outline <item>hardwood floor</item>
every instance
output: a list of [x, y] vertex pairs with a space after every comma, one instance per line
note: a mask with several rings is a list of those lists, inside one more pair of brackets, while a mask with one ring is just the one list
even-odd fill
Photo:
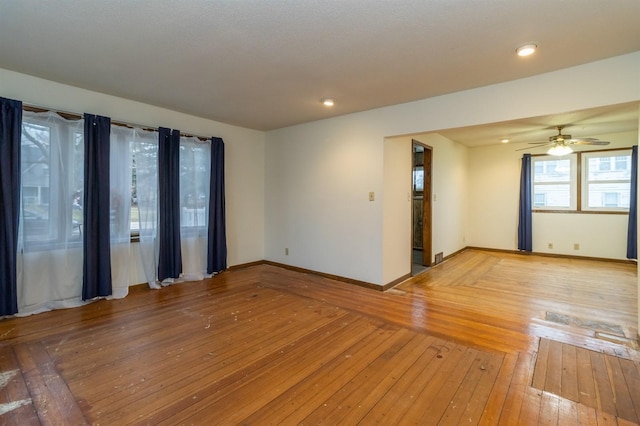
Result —
[[636, 265], [468, 250], [385, 293], [269, 265], [259, 265], [228, 272], [202, 282], [180, 284], [160, 290], [136, 289], [125, 299], [97, 302], [80, 308], [0, 321], [0, 424], [116, 424], [284, 424], [504, 424], [567, 424], [630, 425], [640, 422], [640, 358], [637, 348], [637, 278]]

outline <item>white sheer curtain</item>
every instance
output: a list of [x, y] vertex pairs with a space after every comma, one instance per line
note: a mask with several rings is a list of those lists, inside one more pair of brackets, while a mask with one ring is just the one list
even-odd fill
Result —
[[[18, 295], [19, 315], [26, 315], [44, 311], [81, 305], [83, 258], [82, 239], [83, 223], [84, 151], [83, 120], [66, 120], [55, 112], [35, 113], [24, 111], [23, 118], [21, 172], [21, 193], [22, 199], [18, 248]], [[124, 297], [128, 293], [130, 256], [129, 251], [129, 222], [131, 174], [126, 142], [111, 135], [111, 245], [113, 288], [113, 297]]]
[[183, 280], [200, 280], [207, 276], [206, 269], [207, 244], [208, 240], [207, 229], [210, 186], [210, 168], [211, 146], [210, 141], [202, 141], [194, 137], [182, 137], [180, 143], [180, 184], [181, 206], [181, 242], [183, 266]]
[[84, 138], [83, 133], [83, 120], [68, 121], [54, 112], [32, 113], [24, 111], [23, 115], [21, 165], [21, 204], [18, 250], [18, 273], [17, 284], [19, 315], [40, 312], [57, 308], [81, 305], [83, 260], [82, 239], [82, 210]]
[[111, 215], [110, 234], [113, 299], [127, 296], [130, 282], [131, 240], [131, 231], [130, 227], [132, 177], [129, 129], [121, 126], [112, 125], [110, 137], [110, 189], [111, 193], [110, 206]]
[[160, 288], [157, 278], [158, 271], [157, 267], [158, 251], [157, 229], [158, 217], [158, 133], [153, 131], [146, 131], [138, 129], [130, 129], [130, 149], [135, 171], [135, 192], [133, 196], [134, 204], [133, 215], [138, 215], [137, 220], [132, 220], [132, 228], [137, 227], [139, 235], [139, 245], [141, 261], [146, 279], [151, 288]]

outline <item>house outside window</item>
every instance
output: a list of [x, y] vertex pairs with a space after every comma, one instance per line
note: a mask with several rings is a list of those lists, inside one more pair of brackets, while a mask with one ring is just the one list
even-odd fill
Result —
[[580, 152], [561, 157], [553, 156], [536, 156], [532, 158], [532, 194], [533, 208], [538, 211], [563, 211], [624, 212], [629, 210], [630, 200], [631, 150], [615, 150]]
[[576, 191], [575, 166], [576, 160], [575, 156], [572, 156], [560, 158], [551, 156], [542, 156], [532, 158], [533, 168], [533, 189], [534, 205], [536, 209], [557, 210], [572, 210], [576, 208], [576, 199], [575, 195]]
[[622, 151], [588, 152], [582, 153], [583, 160], [582, 175], [582, 210], [627, 211], [630, 204], [631, 152], [626, 150], [620, 155]]

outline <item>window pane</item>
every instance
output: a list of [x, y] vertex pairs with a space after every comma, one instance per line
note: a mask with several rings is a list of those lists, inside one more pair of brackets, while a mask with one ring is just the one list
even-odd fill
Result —
[[130, 231], [134, 232], [138, 232], [140, 228], [140, 224], [138, 204], [137, 197], [137, 176], [136, 165], [135, 150], [136, 144], [130, 141], [131, 153], [131, 169], [132, 173], [131, 180], [131, 194]]
[[[630, 168], [626, 168], [622, 163], [626, 164], [626, 156], [624, 162], [617, 159], [621, 157], [611, 156], [604, 157], [590, 157], [588, 160], [588, 174], [587, 179], [590, 181], [630, 180]], [[613, 169], [611, 166], [612, 162], [616, 165]]]
[[576, 208], [576, 170], [577, 172], [576, 161], [577, 157], [574, 155], [559, 158], [554, 156], [544, 156], [532, 158], [533, 179], [532, 188], [532, 200], [534, 208], [543, 209], [562, 209], [564, 210]]
[[157, 167], [157, 154], [158, 148], [157, 139], [157, 135], [140, 132], [135, 132], [134, 140], [130, 142], [132, 163], [132, 176], [131, 223], [130, 228], [132, 232], [136, 232], [140, 231], [141, 235], [145, 233], [149, 234], [153, 234], [157, 223], [157, 186], [158, 182]]
[[618, 209], [628, 209], [630, 200], [630, 179], [631, 175], [630, 164], [630, 151], [600, 152], [583, 153], [585, 159], [583, 170], [584, 175], [583, 192], [583, 209], [597, 210]]
[[544, 184], [542, 185], [534, 185], [534, 205], [537, 207], [548, 207], [569, 208], [571, 205], [571, 189], [570, 184]]
[[535, 160], [534, 177], [534, 182], [569, 182], [571, 179], [571, 164], [569, 159], [564, 159], [560, 160]]
[[630, 169], [630, 156], [616, 156], [615, 159], [615, 169], [619, 171]]
[[24, 122], [22, 128], [21, 155], [23, 219], [23, 232], [27, 241], [44, 241], [50, 238], [50, 164], [51, 151], [50, 146], [50, 129], [46, 126]]
[[206, 226], [206, 216], [207, 212], [209, 191], [208, 168], [209, 161], [208, 146], [184, 139], [182, 139], [180, 149], [180, 183], [181, 205], [181, 227], [202, 227]]
[[76, 239], [81, 240], [81, 231], [84, 218], [83, 208], [84, 174], [84, 135], [75, 131], [71, 165], [71, 168], [73, 172], [72, 185], [73, 194], [72, 199], [72, 218], [71, 235]]
[[588, 193], [588, 208], [595, 208], [602, 207], [611, 208], [629, 208], [630, 192], [630, 185], [628, 182], [622, 183], [617, 183], [590, 183]]
[[22, 226], [23, 240], [27, 249], [40, 250], [66, 246], [70, 243], [76, 244], [81, 241], [83, 214], [83, 195], [84, 169], [83, 165], [84, 151], [83, 125], [81, 121], [66, 120], [53, 113], [25, 113], [23, 115], [21, 146]]
[[423, 166], [419, 166], [414, 168], [413, 173], [413, 190], [416, 191], [423, 191], [424, 189], [424, 171]]

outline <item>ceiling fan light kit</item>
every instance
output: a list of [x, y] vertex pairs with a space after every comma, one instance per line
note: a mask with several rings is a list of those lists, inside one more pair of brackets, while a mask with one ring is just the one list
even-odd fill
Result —
[[551, 147], [547, 152], [547, 154], [555, 156], [561, 156], [569, 154], [573, 152], [573, 151], [569, 146], [563, 145], [558, 145]]
[[[565, 126], [555, 126], [559, 134], [549, 137], [549, 142], [531, 142], [530, 144], [538, 145], [538, 147], [551, 145], [551, 147], [546, 153], [550, 155], [559, 156], [570, 154], [574, 151], [569, 145], [607, 145], [611, 142], [601, 140], [594, 138], [580, 138], [574, 139], [570, 134], [562, 134], [562, 131]], [[527, 149], [528, 148], [524, 148], [520, 150]]]

